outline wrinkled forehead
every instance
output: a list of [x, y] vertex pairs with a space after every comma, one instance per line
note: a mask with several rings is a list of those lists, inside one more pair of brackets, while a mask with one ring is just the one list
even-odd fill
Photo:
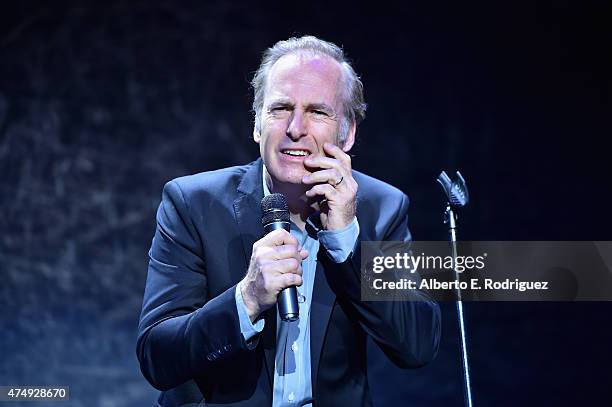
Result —
[[311, 87], [323, 96], [326, 92], [332, 94], [335, 100], [341, 100], [344, 81], [343, 71], [341, 65], [335, 60], [327, 55], [323, 55], [310, 51], [303, 51], [292, 53], [279, 58], [270, 69], [266, 83], [265, 94], [266, 99], [280, 91], [289, 91], [300, 86], [305, 87]]

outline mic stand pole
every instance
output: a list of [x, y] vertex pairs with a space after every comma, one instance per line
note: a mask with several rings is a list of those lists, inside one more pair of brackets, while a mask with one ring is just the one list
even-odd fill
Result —
[[[472, 407], [471, 383], [470, 379], [469, 366], [466, 338], [466, 331], [464, 321], [463, 304], [461, 296], [461, 289], [457, 285], [456, 294], [457, 298], [456, 302], [456, 306], [460, 335], [460, 341], [462, 368], [464, 375], [463, 385], [464, 389], [464, 399], [466, 407]], [[459, 274], [456, 267], [457, 251], [456, 228], [456, 217], [455, 213], [449, 204], [446, 209], [445, 214], [445, 223], [449, 228], [449, 243], [450, 241], [453, 263], [453, 277], [455, 281], [459, 282]]]
[[457, 218], [455, 210], [466, 205], [470, 199], [465, 181], [457, 170], [457, 181], [452, 181], [443, 170], [437, 179], [447, 196], [448, 200], [444, 221], [449, 226], [449, 239], [451, 250], [453, 265], [453, 278], [457, 283], [456, 294], [457, 298], [456, 305], [460, 335], [460, 340], [461, 356], [463, 375], [464, 399], [466, 407], [472, 407], [472, 399], [466, 336], [466, 331], [464, 321], [463, 306], [459, 284], [460, 280], [456, 265], [457, 253], [456, 222]]

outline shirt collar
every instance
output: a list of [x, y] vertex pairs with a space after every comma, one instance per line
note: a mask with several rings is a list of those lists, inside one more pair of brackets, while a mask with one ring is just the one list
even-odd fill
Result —
[[262, 163], [263, 170], [262, 171], [262, 177], [263, 191], [264, 197], [269, 195], [271, 193], [267, 184], [266, 177], [267, 170], [265, 166], [266, 165]]

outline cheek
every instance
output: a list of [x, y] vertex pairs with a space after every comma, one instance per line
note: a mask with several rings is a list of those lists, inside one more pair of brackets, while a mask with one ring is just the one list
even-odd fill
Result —
[[269, 135], [284, 134], [287, 127], [287, 123], [286, 125], [287, 120], [279, 118], [269, 118], [264, 122], [264, 127]]
[[260, 155], [263, 157], [266, 152], [269, 152], [274, 149], [274, 138], [270, 130], [270, 128], [265, 128], [265, 130], [263, 129], [258, 143], [259, 145]]
[[260, 144], [265, 144], [270, 145], [276, 143], [279, 139], [283, 137], [285, 133], [285, 128], [282, 121], [276, 120], [268, 120], [263, 124], [262, 128]]
[[318, 144], [322, 149], [323, 144], [327, 142], [334, 144], [337, 144], [338, 140], [338, 134], [339, 130], [338, 126], [331, 124], [325, 124], [321, 123], [316, 125], [312, 129]]

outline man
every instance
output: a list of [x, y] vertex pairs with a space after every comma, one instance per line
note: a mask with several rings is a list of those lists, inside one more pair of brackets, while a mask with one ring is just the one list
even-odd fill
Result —
[[[250, 164], [176, 179], [166, 184], [157, 217], [157, 230], [151, 247], [148, 276], [139, 329], [137, 352], [143, 374], [153, 386], [163, 391], [158, 405], [300, 406], [370, 406], [365, 354], [366, 335], [370, 335], [392, 361], [402, 367], [419, 367], [432, 359], [437, 351], [440, 328], [439, 307], [422, 293], [415, 293], [415, 301], [362, 302], [360, 298], [360, 241], [411, 239], [407, 226], [408, 199], [400, 190], [353, 170], [348, 153], [355, 141], [356, 127], [365, 115], [362, 84], [338, 46], [309, 36], [279, 42], [267, 51], [253, 80], [255, 121], [254, 140], [259, 144], [261, 158]], [[259, 201], [270, 192], [285, 194], [290, 211], [291, 233], [279, 229], [263, 237]], [[278, 318], [276, 303], [281, 289], [298, 285], [300, 320], [286, 323]]]

